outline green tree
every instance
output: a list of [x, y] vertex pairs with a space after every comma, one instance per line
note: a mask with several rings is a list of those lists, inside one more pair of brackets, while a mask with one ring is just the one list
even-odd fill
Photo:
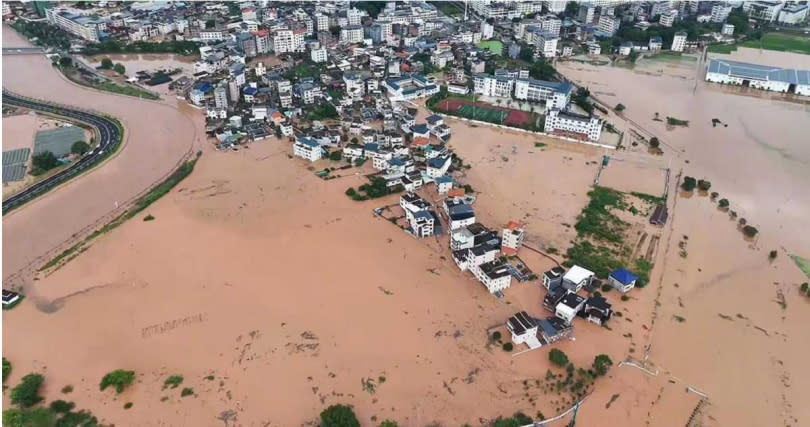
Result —
[[339, 404], [335, 405], [331, 405], [320, 413], [321, 422], [320, 427], [360, 427], [360, 424], [351, 406], [349, 405], [344, 405]]
[[79, 141], [74, 142], [71, 147], [71, 153], [73, 154], [80, 155], [84, 155], [89, 149], [90, 148], [88, 144], [84, 141], [79, 140]]
[[800, 287], [800, 291], [807, 296], [810, 296], [810, 284], [807, 283], [809, 282], [803, 282]]
[[718, 203], [718, 206], [722, 208], [726, 208], [729, 207], [730, 203], [727, 198], [722, 198], [724, 199], [720, 199]]
[[681, 186], [681, 188], [685, 191], [689, 192], [693, 191], [697, 184], [697, 182], [695, 178], [688, 176], [686, 176]]
[[564, 16], [569, 17], [575, 17], [578, 15], [579, 9], [579, 5], [577, 2], [571, 1], [566, 4], [566, 6], [564, 12], [563, 11]]
[[564, 367], [568, 364], [569, 360], [567, 355], [562, 351], [558, 349], [554, 348], [549, 353], [549, 360], [554, 364], [559, 367]]
[[120, 63], [116, 63], [113, 68], [115, 72], [121, 75], [124, 75], [126, 72], [125, 66], [124, 65]]
[[771, 250], [768, 257], [771, 261], [777, 258], [778, 252], [777, 250]]
[[71, 411], [75, 408], [75, 404], [73, 402], [69, 402], [60, 399], [50, 403], [49, 407], [53, 412], [60, 413], [66, 413]]
[[621, 112], [625, 110], [627, 108], [622, 104], [620, 103], [616, 105], [615, 109], [617, 112]]
[[54, 154], [48, 150], [32, 156], [32, 164], [35, 169], [31, 173], [37, 175], [54, 168], [61, 164]]
[[[11, 408], [3, 411], [2, 424], [5, 427], [52, 427], [55, 423], [55, 417], [54, 413], [46, 408], [20, 409]], [[64, 424], [60, 422], [60, 425], [72, 426], [77, 424]]]
[[58, 62], [60, 66], [67, 67], [72, 66], [72, 58], [67, 56], [65, 56], [59, 58]]
[[109, 58], [106, 57], [101, 60], [101, 68], [104, 69], [112, 69], [113, 67], [113, 61]]
[[130, 371], [118, 369], [107, 374], [102, 379], [100, 385], [100, 390], [104, 391], [107, 387], [111, 386], [115, 388], [117, 393], [122, 393], [126, 387], [130, 386], [134, 382], [135, 376], [135, 371]]
[[210, 19], [205, 21], [205, 28], [207, 29], [211, 29], [215, 28], [216, 24], [216, 21], [212, 19]]
[[12, 366], [10, 362], [4, 357], [2, 359], [2, 381], [5, 382], [10, 374], [12, 369]]
[[42, 401], [43, 399], [39, 394], [40, 387], [44, 381], [44, 377], [39, 374], [29, 374], [22, 378], [21, 383], [12, 390], [11, 395], [11, 403], [22, 408], [28, 408]]
[[340, 150], [336, 150], [336, 151], [330, 153], [329, 158], [333, 161], [340, 161], [342, 158], [342, 153]]
[[698, 188], [702, 191], [708, 191], [711, 187], [711, 182], [707, 180], [701, 179], [702, 180], [698, 180], [697, 185]]
[[657, 137], [653, 137], [649, 140], [649, 144], [651, 148], [657, 148], [660, 146], [660, 142], [658, 138]]
[[398, 423], [394, 421], [388, 420], [386, 420], [381, 423], [380, 423], [379, 427], [399, 427]]
[[531, 418], [520, 412], [518, 412], [513, 415], [513, 417], [507, 418], [498, 417], [492, 424], [492, 427], [519, 427], [530, 424], [534, 421]]
[[519, 53], [518, 58], [531, 64], [534, 60], [534, 50], [532, 47], [528, 46], [522, 46], [520, 49]]
[[750, 238], [751, 238], [755, 237], [758, 233], [758, 229], [750, 225], [746, 225], [747, 226], [744, 226], [742, 232], [743, 230], [744, 235]]
[[595, 357], [593, 364], [594, 371], [597, 376], [604, 376], [608, 371], [613, 364], [613, 363], [609, 356], [604, 354], [600, 354]]

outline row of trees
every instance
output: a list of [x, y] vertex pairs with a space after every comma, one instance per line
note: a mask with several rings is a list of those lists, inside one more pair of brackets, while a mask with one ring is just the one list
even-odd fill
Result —
[[115, 63], [109, 58], [103, 58], [101, 62], [101, 68], [107, 70], [111, 69], [123, 76], [126, 72], [125, 66], [121, 63]]
[[191, 41], [170, 41], [156, 42], [138, 41], [130, 43], [122, 42], [115, 40], [109, 40], [103, 42], [87, 45], [83, 51], [88, 55], [126, 53], [171, 53], [183, 55], [189, 55], [196, 54], [198, 49], [196, 43]]
[[69, 50], [71, 43], [71, 38], [70, 34], [59, 28], [44, 22], [40, 22], [17, 20], [12, 26], [15, 30], [29, 38], [36, 38], [35, 43], [41, 47], [52, 48], [63, 50]]

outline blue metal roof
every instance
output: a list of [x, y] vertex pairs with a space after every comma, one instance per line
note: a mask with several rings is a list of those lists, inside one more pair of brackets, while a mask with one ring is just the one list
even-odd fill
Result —
[[611, 277], [623, 284], [628, 285], [632, 283], [638, 279], [638, 276], [637, 276], [625, 269], [619, 269], [610, 273], [610, 277]]
[[713, 59], [709, 62], [708, 72], [712, 73], [723, 74], [733, 77], [766, 81], [773, 81], [801, 85], [810, 85], [810, 70], [799, 70], [739, 62], [727, 60]]

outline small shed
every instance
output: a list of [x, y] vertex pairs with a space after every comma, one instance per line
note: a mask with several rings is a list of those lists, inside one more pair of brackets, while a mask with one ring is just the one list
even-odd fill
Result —
[[618, 269], [610, 273], [609, 277], [609, 281], [611, 285], [619, 291], [625, 293], [629, 291], [634, 288], [636, 283], [639, 277], [625, 269]]
[[655, 208], [651, 217], [650, 218], [650, 223], [654, 225], [661, 226], [665, 225], [668, 218], [668, 210], [665, 204], [659, 204]]

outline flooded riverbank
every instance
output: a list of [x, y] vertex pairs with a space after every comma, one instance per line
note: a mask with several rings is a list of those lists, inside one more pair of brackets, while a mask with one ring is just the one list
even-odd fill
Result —
[[[202, 134], [202, 118], [199, 112], [170, 98], [161, 102], [152, 102], [90, 90], [70, 83], [54, 69], [48, 59], [40, 55], [10, 55], [3, 58], [3, 87], [23, 95], [81, 108], [104, 112], [120, 119], [126, 129], [127, 138], [120, 154], [96, 170], [78, 178], [3, 218], [3, 244], [6, 249], [3, 254], [4, 275], [12, 274], [70, 237], [75, 232], [91, 224], [98, 218], [115, 209], [117, 203], [122, 203], [145, 189], [169, 172]], [[3, 26], [3, 46], [29, 46], [28, 42], [9, 27]]]

